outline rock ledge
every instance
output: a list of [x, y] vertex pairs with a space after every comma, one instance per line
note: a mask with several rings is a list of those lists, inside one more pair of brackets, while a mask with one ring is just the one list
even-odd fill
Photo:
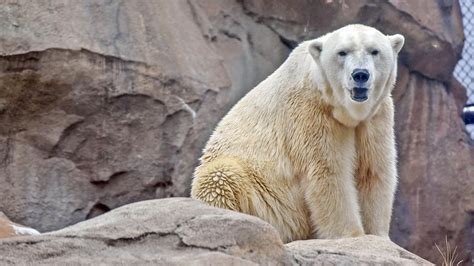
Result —
[[403, 249], [389, 241], [375, 236], [367, 236], [359, 238], [334, 240], [314, 240], [298, 241], [284, 245], [273, 227], [256, 217], [208, 206], [189, 198], [172, 198], [139, 202], [124, 206], [97, 217], [60, 230], [39, 236], [17, 237], [0, 241], [0, 264], [115, 264], [119, 264], [198, 265], [318, 265], [327, 264], [348, 265], [353, 264], [378, 265], [382, 264], [399, 265], [421, 264], [429, 265], [430, 263]]

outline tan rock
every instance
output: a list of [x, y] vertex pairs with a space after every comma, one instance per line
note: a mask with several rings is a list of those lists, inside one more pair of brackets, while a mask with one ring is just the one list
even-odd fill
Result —
[[113, 210], [108, 213], [61, 230], [34, 237], [2, 240], [0, 244], [0, 264], [10, 263], [21, 264], [69, 264], [136, 264], [181, 265], [185, 264], [204, 265], [232, 264], [239, 265], [266, 265], [291, 264], [291, 258], [287, 253], [275, 229], [256, 217], [211, 207], [189, 198], [173, 198], [135, 203]]
[[255, 217], [227, 210], [215, 208], [189, 198], [173, 198], [145, 201], [124, 206], [92, 219], [61, 230], [39, 236], [0, 240], [0, 264], [35, 264], [62, 265], [66, 264], [83, 265], [97, 264], [106, 265], [126, 264], [153, 265], [334, 265], [379, 265], [383, 264], [396, 265], [428, 265], [428, 262], [406, 251], [387, 240], [373, 236], [336, 240], [315, 240], [299, 241], [284, 245], [280, 239], [276, 230], [267, 223]]
[[372, 235], [368, 235], [363, 237], [332, 240], [314, 240], [296, 241], [285, 245], [292, 255], [298, 265], [435, 265], [405, 250], [387, 239]]

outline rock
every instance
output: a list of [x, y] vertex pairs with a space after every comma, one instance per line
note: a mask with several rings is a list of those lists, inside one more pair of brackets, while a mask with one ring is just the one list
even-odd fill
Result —
[[396, 102], [396, 133], [398, 141], [399, 163], [399, 188], [396, 199], [391, 232], [392, 240], [411, 251], [441, 264], [439, 254], [434, 246], [435, 243], [444, 246], [445, 238], [448, 238], [452, 246], [458, 246], [460, 260], [470, 261], [472, 254], [474, 209], [474, 149], [469, 144], [469, 138], [464, 131], [464, 126], [459, 114], [459, 106], [456, 102], [456, 97], [448, 87], [440, 82], [429, 80], [416, 73], [411, 73], [402, 69], [402, 77], [396, 88], [399, 92], [395, 97], [400, 97]]
[[335, 240], [315, 240], [299, 241], [285, 245], [281, 241], [276, 230], [267, 223], [255, 217], [227, 210], [215, 208], [189, 198], [174, 198], [139, 202], [118, 208], [98, 217], [77, 224], [64, 229], [39, 236], [8, 239], [0, 241], [0, 264], [115, 264], [178, 265], [189, 264], [192, 260], [192, 265], [325, 265], [328, 263], [347, 264], [362, 263], [369, 265], [389, 264], [394, 265], [428, 265], [428, 262], [406, 251], [387, 240], [373, 236], [358, 238]]
[[5, 238], [13, 237], [16, 236], [35, 235], [39, 235], [40, 233], [36, 230], [32, 228], [26, 227], [22, 225], [13, 222], [2, 212], [0, 212], [0, 239]]
[[449, 82], [456, 63], [460, 58], [463, 42], [463, 31], [459, 4], [457, 0], [445, 1], [439, 1], [423, 0], [419, 1], [399, 0], [387, 0], [375, 2], [370, 0], [348, 1], [314, 0], [310, 6], [306, 0], [284, 1], [275, 1], [267, 0], [259, 1], [243, 0], [243, 6], [248, 14], [277, 32], [286, 42], [294, 45], [303, 40], [317, 37], [351, 23], [360, 23], [376, 27], [387, 34], [403, 33], [406, 40], [400, 56], [403, 63], [407, 65], [412, 71], [417, 71], [430, 78]]
[[280, 64], [284, 62], [290, 51], [286, 44], [280, 41], [280, 37], [270, 28], [247, 15], [240, 1], [230, 0], [217, 1], [209, 0], [203, 1], [189, 1], [196, 15], [198, 23], [205, 37], [211, 41], [212, 46], [216, 48], [217, 52], [223, 59], [223, 63], [227, 71], [232, 82], [232, 87], [228, 96], [232, 105], [262, 80], [274, 71]]
[[128, 203], [147, 199], [189, 195], [192, 173], [205, 142], [217, 122], [233, 103], [284, 60], [289, 50], [268, 27], [259, 24], [244, 14], [240, 5], [234, 1], [220, 2], [215, 11], [210, 2], [175, 1], [151, 2], [147, 1], [83, 3], [79, 2], [39, 4], [29, 1], [2, 1], [0, 5], [0, 106], [0, 185], [0, 209], [16, 220], [44, 231], [51, 231], [98, 215]]
[[35, 237], [27, 237], [3, 240], [0, 246], [0, 263], [31, 264], [66, 264], [70, 263], [81, 264], [139, 264], [182, 265], [192, 260], [194, 265], [224, 264], [251, 265], [259, 264], [274, 265], [291, 263], [290, 257], [287, 253], [275, 229], [268, 224], [255, 217], [239, 213], [211, 207], [189, 198], [168, 199], [145, 201], [121, 207], [100, 216], [64, 229]]
[[433, 264], [405, 250], [387, 239], [381, 237], [369, 235], [363, 237], [332, 240], [312, 240], [296, 241], [285, 245], [292, 255], [298, 265], [433, 265]]

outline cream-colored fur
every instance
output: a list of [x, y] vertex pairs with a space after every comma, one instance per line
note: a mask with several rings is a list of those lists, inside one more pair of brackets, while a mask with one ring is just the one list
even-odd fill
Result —
[[[315, 40], [304, 42], [295, 49], [281, 67], [239, 101], [218, 125], [206, 146], [200, 165], [196, 169], [192, 187], [192, 197], [212, 205], [258, 216], [275, 227], [285, 242], [316, 237], [321, 238], [335, 238], [374, 234], [388, 237], [396, 180], [396, 156], [393, 127], [394, 123], [394, 108], [390, 94], [396, 79], [397, 55], [404, 42], [402, 35], [386, 36], [372, 28], [361, 25], [350, 25]], [[369, 69], [370, 75], [368, 100], [361, 102], [351, 101], [350, 92], [352, 67]], [[341, 57], [338, 53], [342, 49], [348, 54]], [[371, 54], [375, 48], [378, 55]]]

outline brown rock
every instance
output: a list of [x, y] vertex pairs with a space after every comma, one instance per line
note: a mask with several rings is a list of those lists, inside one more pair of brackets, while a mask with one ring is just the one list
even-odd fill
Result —
[[474, 151], [468, 143], [468, 137], [463, 131], [463, 124], [459, 114], [459, 109], [455, 97], [443, 83], [427, 79], [416, 73], [401, 72], [408, 76], [402, 77], [406, 82], [399, 83], [396, 89], [403, 92], [396, 104], [396, 132], [398, 141], [400, 181], [393, 218], [391, 234], [393, 240], [414, 253], [423, 255], [435, 262], [441, 263], [441, 258], [434, 244], [444, 246], [446, 236], [453, 247], [458, 245], [459, 260], [470, 261], [471, 244], [474, 238], [471, 231], [474, 211], [474, 169], [473, 165]]
[[410, 70], [420, 72], [427, 77], [449, 82], [461, 52], [463, 43], [463, 36], [461, 16], [458, 1], [441, 1], [423, 0], [419, 1], [395, 0], [373, 1], [369, 0], [351, 1], [314, 0], [310, 6], [306, 0], [284, 1], [273, 1], [269, 0], [257, 1], [244, 0], [243, 5], [246, 11], [257, 20], [267, 25], [281, 35], [283, 39], [290, 43], [295, 44], [303, 40], [317, 37], [351, 23], [360, 23], [375, 27], [387, 34], [402, 33], [406, 39], [401, 56], [402, 62], [408, 66]]
[[153, 2], [147, 1], [86, 3], [71, 1], [67, 3], [52, 2], [47, 5], [29, 1], [9, 1], [0, 3], [0, 99], [0, 184], [0, 209], [17, 220], [45, 231], [57, 229], [100, 214], [127, 203], [146, 199], [189, 195], [192, 172], [206, 140], [215, 124], [231, 105], [249, 89], [273, 70], [286, 57], [288, 50], [270, 29], [245, 16], [240, 5], [232, 1], [213, 3], [209, 2], [173, 1]]
[[0, 26], [4, 29], [0, 48], [0, 97], [5, 103], [0, 116], [1, 152], [0, 179], [1, 209], [18, 220], [46, 231], [60, 228], [130, 202], [152, 198], [186, 194], [195, 161], [206, 138], [227, 103], [225, 95], [231, 84], [218, 55], [213, 51], [193, 20], [190, 6], [185, 2], [82, 3], [77, 2], [41, 4], [28, 1], [1, 2]]
[[274, 33], [272, 29], [256, 21], [250, 16], [246, 15], [243, 7], [238, 1], [230, 0], [215, 1], [213, 0], [206, 0], [202, 1], [189, 1], [196, 15], [198, 23], [204, 36], [208, 39], [221, 57], [232, 82], [232, 88], [229, 94], [229, 99], [232, 105], [245, 94], [267, 76], [273, 72], [286, 58], [290, 51], [286, 45], [280, 41], [280, 36]]

